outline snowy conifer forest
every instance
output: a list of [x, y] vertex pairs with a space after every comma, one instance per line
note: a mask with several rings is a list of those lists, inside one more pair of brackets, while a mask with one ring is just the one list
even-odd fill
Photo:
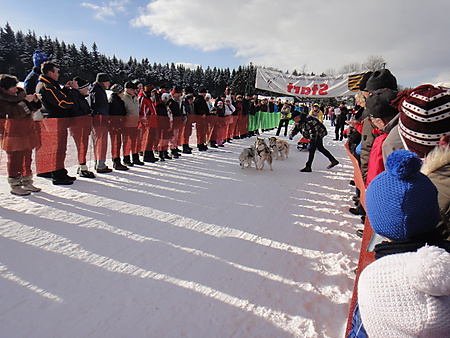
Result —
[[22, 82], [33, 66], [32, 57], [34, 51], [39, 50], [47, 55], [59, 65], [61, 74], [60, 81], [62, 83], [79, 76], [93, 82], [97, 73], [105, 72], [111, 75], [114, 83], [123, 83], [129, 80], [136, 80], [144, 84], [176, 86], [191, 86], [197, 90], [202, 87], [206, 87], [213, 96], [217, 96], [223, 93], [226, 87], [230, 85], [232, 92], [241, 93], [248, 92], [254, 94], [266, 94], [262, 91], [258, 91], [254, 88], [256, 69], [253, 65], [240, 67], [236, 70], [212, 68], [208, 67], [204, 70], [200, 65], [195, 69], [186, 68], [182, 65], [173, 63], [160, 64], [150, 62], [151, 55], [139, 61], [131, 56], [128, 61], [123, 61], [114, 56], [106, 56], [99, 51], [95, 41], [90, 48], [83, 43], [78, 47], [72, 43], [67, 43], [48, 36], [40, 37], [30, 30], [26, 33], [19, 31], [15, 32], [7, 23], [4, 28], [0, 28], [0, 73], [7, 73], [17, 76]]

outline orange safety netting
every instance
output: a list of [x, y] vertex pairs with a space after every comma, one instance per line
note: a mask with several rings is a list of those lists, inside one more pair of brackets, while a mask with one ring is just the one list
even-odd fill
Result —
[[[368, 252], [367, 249], [373, 235], [373, 231], [368, 217], [366, 217], [364, 225], [364, 230], [361, 245], [356, 275], [354, 284], [352, 297], [349, 308], [347, 325], [346, 332], [346, 337], [351, 329], [353, 313], [357, 300], [357, 289], [358, 285], [359, 277], [362, 271], [371, 263], [375, 260], [374, 256], [374, 252]], [[363, 178], [360, 169], [359, 164], [357, 160], [349, 150], [348, 144], [346, 144], [346, 149], [351, 160], [354, 168], [354, 179], [355, 185], [360, 191], [360, 201], [365, 210], [365, 186]]]

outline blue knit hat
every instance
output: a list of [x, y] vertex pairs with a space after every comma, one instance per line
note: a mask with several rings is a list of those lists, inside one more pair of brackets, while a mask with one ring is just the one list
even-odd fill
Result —
[[40, 68], [41, 64], [47, 61], [51, 61], [50, 60], [45, 53], [38, 51], [40, 50], [35, 50], [33, 55], [32, 57], [34, 66]]
[[386, 170], [373, 179], [366, 191], [366, 206], [369, 219], [373, 229], [378, 234], [391, 240], [403, 240], [415, 238], [431, 232], [435, 229], [440, 218], [440, 214], [437, 196], [438, 192], [436, 188], [429, 178], [420, 172], [422, 162], [416, 154], [407, 150], [396, 150], [388, 156], [385, 164]]

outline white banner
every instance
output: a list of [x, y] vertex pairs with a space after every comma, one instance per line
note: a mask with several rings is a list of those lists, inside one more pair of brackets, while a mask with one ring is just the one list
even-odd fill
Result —
[[256, 88], [286, 95], [290, 95], [300, 97], [320, 98], [321, 97], [334, 97], [355, 95], [359, 87], [359, 82], [364, 74], [343, 74], [335, 77], [303, 76], [288, 75], [281, 72], [262, 68], [257, 68], [256, 79]]

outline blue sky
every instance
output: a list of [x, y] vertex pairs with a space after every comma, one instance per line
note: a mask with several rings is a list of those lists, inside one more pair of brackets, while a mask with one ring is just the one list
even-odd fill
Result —
[[83, 42], [90, 49], [95, 40], [100, 52], [109, 56], [115, 55], [127, 62], [130, 55], [139, 60], [147, 56], [150, 61], [164, 64], [173, 62], [232, 69], [252, 62], [256, 65], [274, 67], [285, 71], [302, 70], [318, 74], [332, 71], [339, 74], [344, 66], [355, 63], [364, 63], [370, 55], [382, 56], [401, 85], [414, 87], [424, 83], [450, 82], [450, 46], [448, 42], [450, 2], [443, 0], [430, 0], [425, 3], [412, 0], [381, 0], [368, 2], [353, 0], [226, 0], [168, 0], [62, 1], [48, 0], [41, 2], [26, 0], [15, 3], [1, 0], [0, 23], [3, 27], [8, 21], [14, 30], [34, 30], [37, 35], [47, 35], [78, 46]]
[[[177, 46], [163, 36], [148, 33], [148, 28], [134, 26], [130, 21], [141, 13], [146, 2], [140, 1], [67, 1], [45, 0], [46, 7], [53, 8], [46, 13], [43, 7], [37, 9], [37, 3], [33, 1], [22, 1], [20, 7], [7, 4], [2, 6], [0, 13], [0, 23], [3, 28], [8, 21], [14, 31], [21, 30], [26, 33], [29, 29], [35, 31], [38, 36], [46, 35], [63, 40], [67, 43], [74, 43], [79, 47], [82, 41], [90, 50], [95, 40], [100, 52], [109, 56], [115, 55], [126, 62], [131, 55], [139, 60], [146, 57], [152, 62], [163, 63], [185, 63], [222, 68], [235, 68], [245, 63], [244, 58], [234, 57], [234, 52], [229, 48], [213, 51], [203, 52], [188, 46]], [[115, 3], [122, 3], [123, 11]], [[95, 10], [94, 6], [104, 7]]]

